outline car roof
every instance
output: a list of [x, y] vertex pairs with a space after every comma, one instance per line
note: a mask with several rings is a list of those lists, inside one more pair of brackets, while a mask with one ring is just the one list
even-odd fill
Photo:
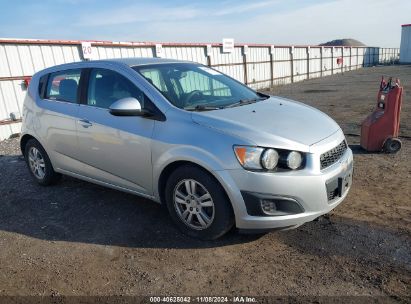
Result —
[[103, 61], [118, 62], [131, 66], [149, 65], [153, 64], [172, 63], [189, 63], [190, 61], [179, 60], [175, 59], [159, 58], [153, 57], [155, 58], [142, 57], [140, 58], [117, 58], [111, 59], [97, 60], [99, 61]]
[[146, 58], [142, 57], [140, 58], [116, 58], [110, 59], [94, 60], [75, 62], [67, 63], [50, 67], [40, 71], [35, 74], [41, 75], [58, 71], [65, 69], [77, 68], [88, 67], [93, 66], [93, 64], [98, 62], [103, 63], [111, 63], [129, 66], [129, 67], [149, 65], [157, 64], [176, 63], [192, 63], [194, 62], [174, 59], [160, 58]]

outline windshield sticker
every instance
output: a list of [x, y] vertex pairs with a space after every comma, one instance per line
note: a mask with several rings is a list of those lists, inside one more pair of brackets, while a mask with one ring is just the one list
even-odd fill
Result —
[[212, 75], [221, 75], [221, 73], [217, 71], [207, 67], [200, 67], [198, 68]]

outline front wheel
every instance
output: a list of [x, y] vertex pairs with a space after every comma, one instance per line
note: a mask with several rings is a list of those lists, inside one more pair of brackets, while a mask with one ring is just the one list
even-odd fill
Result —
[[186, 166], [176, 169], [170, 176], [166, 185], [166, 204], [171, 217], [183, 233], [196, 238], [205, 239], [215, 239], [221, 236], [231, 229], [234, 223], [234, 217], [231, 205], [222, 187], [215, 178], [205, 171], [195, 166]]

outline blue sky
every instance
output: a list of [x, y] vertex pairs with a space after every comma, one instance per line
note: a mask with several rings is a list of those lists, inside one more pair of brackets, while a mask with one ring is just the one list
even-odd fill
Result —
[[256, 0], [252, 1], [234, 0], [183, 1], [179, 0], [140, 1], [124, 0], [109, 1], [99, 0], [14, 0], [0, 0], [0, 38], [20, 38], [94, 40], [178, 42], [219, 42], [223, 37], [234, 38], [236, 42], [251, 43], [267, 43], [280, 45], [289, 44], [316, 44], [339, 38], [352, 38], [357, 39], [371, 46], [398, 47], [400, 42], [401, 24], [411, 23], [411, 0], [334, 0], [330, 1], [320, 0]]

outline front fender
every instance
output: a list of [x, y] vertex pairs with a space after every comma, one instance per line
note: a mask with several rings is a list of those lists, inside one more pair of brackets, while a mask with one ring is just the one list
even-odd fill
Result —
[[244, 203], [238, 205], [238, 203], [243, 201], [240, 191], [229, 173], [224, 168], [219, 159], [212, 154], [208, 152], [192, 146], [177, 146], [164, 152], [153, 164], [153, 193], [156, 200], [160, 202], [160, 196], [159, 181], [161, 174], [167, 166], [180, 161], [190, 162], [203, 168], [216, 178], [216, 179], [224, 189], [229, 199], [236, 217], [246, 212]]
[[164, 150], [153, 162], [153, 184], [154, 196], [157, 198], [161, 197], [159, 195], [158, 182], [161, 175], [165, 168], [171, 164], [176, 162], [183, 161], [190, 162], [202, 167], [214, 175], [213, 172], [216, 171], [223, 170], [222, 164], [220, 162], [213, 154], [202, 149], [191, 146], [181, 146], [179, 145], [172, 148]]

